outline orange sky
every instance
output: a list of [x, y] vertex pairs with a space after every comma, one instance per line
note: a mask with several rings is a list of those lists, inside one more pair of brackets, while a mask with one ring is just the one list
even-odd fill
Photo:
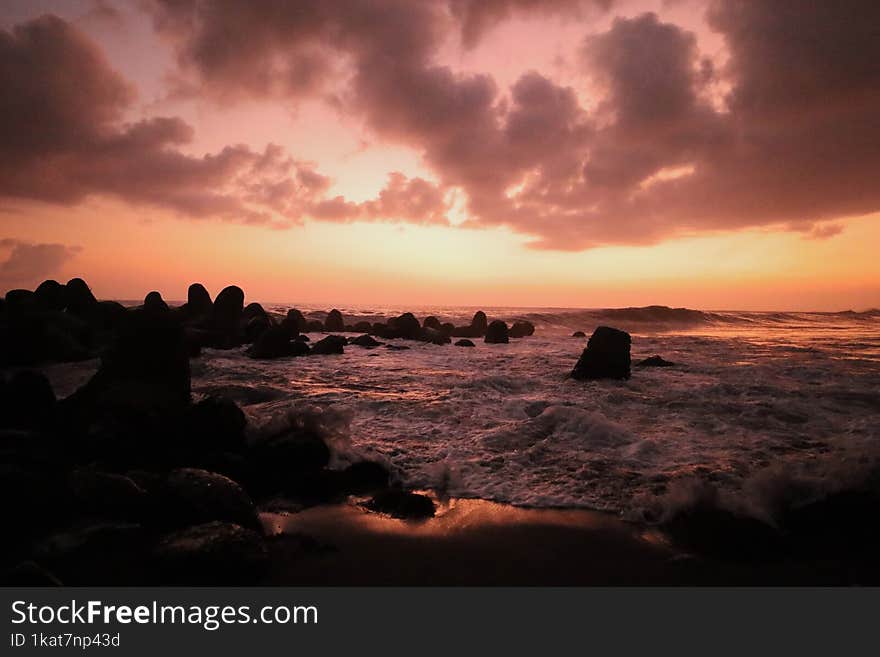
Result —
[[[167, 39], [153, 31], [150, 19], [127, 2], [117, 16], [101, 16], [92, 3], [11, 2], [0, 11], [0, 27], [5, 29], [52, 10], [100, 48], [112, 68], [136, 88], [137, 98], [120, 121], [166, 116], [180, 117], [194, 129], [194, 139], [181, 152], [198, 158], [238, 143], [259, 152], [271, 141], [330, 179], [325, 198], [341, 195], [351, 204], [376, 200], [392, 171], [442, 186], [449, 225], [422, 225], [409, 221], [323, 221], [307, 215], [283, 229], [240, 223], [235, 217], [187, 216], [182, 211], [97, 190], [71, 203], [0, 195], [0, 264], [19, 244], [58, 244], [76, 248], [65, 257], [23, 270], [0, 267], [0, 288], [31, 287], [44, 278], [85, 277], [99, 297], [133, 299], [157, 288], [168, 299], [182, 299], [189, 282], [202, 281], [213, 294], [231, 282], [242, 286], [251, 300], [307, 303], [404, 305], [408, 304], [596, 307], [659, 304], [715, 309], [834, 310], [880, 307], [879, 213], [827, 213], [816, 226], [833, 226], [823, 238], [809, 227], [783, 222], [697, 224], [685, 222], [644, 243], [614, 238], [616, 242], [574, 250], [530, 247], [541, 233], [491, 220], [472, 228], [458, 225], [471, 218], [466, 187], [457, 186], [422, 142], [394, 137], [375, 129], [364, 115], [321, 95], [294, 99], [260, 95], [219, 100], [206, 92], [184, 99], [168, 97], [177, 64]], [[706, 27], [699, 2], [619, 2], [610, 13], [590, 8], [578, 18], [541, 14], [509, 17], [490, 30], [472, 50], [449, 38], [432, 57], [459, 75], [489, 72], [501, 94], [524, 74], [536, 69], [562, 87], [572, 87], [583, 112], [601, 112], [604, 89], [600, 80], [580, 73], [577, 62], [585, 35], [606, 33], [616, 17], [636, 17], [649, 10], [658, 12], [661, 19], [695, 34], [698, 52], [722, 67], [728, 56], [720, 35]], [[706, 88], [708, 104], [723, 102], [724, 82]]]

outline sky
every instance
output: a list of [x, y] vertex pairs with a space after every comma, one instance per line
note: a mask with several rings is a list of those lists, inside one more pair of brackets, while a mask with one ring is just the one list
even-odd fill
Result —
[[214, 293], [229, 284], [240, 284], [251, 301], [337, 304], [610, 307], [656, 304], [714, 309], [797, 310], [866, 309], [880, 304], [880, 3], [724, 0], [266, 0], [3, 0], [0, 17], [0, 289], [32, 288], [43, 279], [83, 277], [101, 298], [136, 299], [155, 289], [169, 299], [182, 299], [190, 282], [201, 281]]

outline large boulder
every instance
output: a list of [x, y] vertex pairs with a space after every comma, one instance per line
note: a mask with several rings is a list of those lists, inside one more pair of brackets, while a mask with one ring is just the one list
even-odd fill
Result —
[[272, 326], [263, 331], [248, 350], [248, 354], [251, 358], [264, 359], [308, 355], [309, 349], [304, 342], [292, 340], [288, 327], [284, 326]]
[[572, 335], [571, 337], [578, 338], [587, 338], [586, 334], [582, 331], [575, 331]]
[[332, 309], [327, 316], [324, 323], [324, 330], [328, 332], [344, 332], [345, 328], [344, 319], [340, 311], [336, 309]]
[[438, 318], [434, 316], [429, 316], [424, 319], [422, 324], [424, 328], [429, 328], [434, 329], [438, 331], [442, 331], [442, 325]]
[[313, 475], [327, 466], [330, 460], [331, 452], [319, 429], [308, 422], [299, 422], [270, 435], [261, 436], [251, 447], [247, 457], [249, 472], [248, 489], [269, 492], [288, 491], [298, 493], [302, 493], [302, 480]]
[[217, 473], [195, 468], [182, 468], [170, 472], [158, 492], [158, 504], [156, 510], [156, 521], [163, 526], [182, 527], [214, 521], [230, 522], [261, 532], [261, 526], [256, 509], [251, 499], [238, 483], [227, 477]]
[[113, 520], [128, 521], [141, 521], [147, 506], [147, 493], [128, 476], [83, 468], [71, 472], [68, 479], [72, 495], [78, 512]]
[[573, 370], [571, 374], [572, 378], [580, 380], [605, 379], [630, 379], [631, 358], [630, 354], [631, 342], [631, 336], [626, 332], [606, 326], [600, 326], [594, 331]]
[[214, 521], [182, 529], [165, 536], [153, 550], [152, 559], [155, 580], [153, 584], [166, 585], [242, 585], [259, 583], [268, 563], [268, 554], [262, 536], [257, 532], [233, 523]]
[[365, 334], [350, 340], [350, 344], [368, 348], [376, 347], [381, 345], [384, 343], [375, 340], [372, 336]]
[[400, 338], [405, 339], [418, 340], [422, 338], [422, 328], [417, 318], [412, 313], [408, 312], [397, 317], [390, 319], [387, 324], [386, 333], [383, 337], [392, 338]]
[[166, 312], [170, 309], [167, 304], [163, 299], [161, 295], [158, 291], [152, 291], [146, 295], [143, 304], [143, 309], [148, 312], [159, 313]]
[[64, 310], [67, 304], [67, 296], [66, 287], [54, 280], [44, 280], [34, 291], [35, 300], [40, 307], [47, 310], [60, 311]]
[[388, 489], [376, 494], [372, 499], [367, 502], [366, 506], [371, 510], [390, 515], [397, 518], [406, 519], [423, 519], [433, 517], [436, 510], [433, 501], [427, 496], [397, 489]]
[[65, 287], [66, 305], [67, 312], [82, 318], [89, 318], [93, 313], [98, 303], [95, 297], [87, 284], [81, 278], [74, 278], [67, 282]]
[[232, 348], [240, 345], [242, 340], [239, 328], [244, 308], [244, 292], [238, 286], [228, 286], [219, 293], [213, 304], [211, 325], [214, 333], [214, 346], [218, 348]]
[[233, 400], [220, 396], [208, 396], [187, 408], [183, 418], [182, 430], [184, 440], [199, 452], [216, 451], [242, 451], [245, 446], [245, 432], [247, 421], [245, 414]]
[[329, 335], [315, 343], [312, 347], [310, 353], [312, 355], [323, 355], [340, 354], [344, 353], [344, 347], [347, 342], [346, 337], [335, 335]]
[[306, 330], [307, 326], [307, 321], [301, 311], [295, 308], [288, 310], [286, 317], [282, 322], [282, 326], [286, 328], [292, 336], [294, 336], [301, 332]]
[[213, 308], [213, 303], [207, 289], [201, 283], [194, 283], [189, 286], [187, 296], [187, 311], [191, 317], [201, 317], [210, 315]]
[[675, 364], [662, 358], [660, 355], [655, 355], [639, 361], [636, 365], [638, 367], [670, 367], [675, 365]]
[[475, 343], [469, 339], [461, 339], [455, 342], [455, 346], [464, 347], [475, 347]]
[[492, 344], [505, 344], [509, 342], [509, 332], [507, 324], [501, 320], [493, 320], [488, 326], [485, 335], [485, 342]]
[[477, 311], [473, 317], [470, 325], [465, 327], [455, 327], [450, 335], [456, 337], [462, 337], [471, 338], [484, 337], [488, 328], [488, 321], [486, 315], [483, 311]]
[[525, 321], [515, 321], [511, 327], [508, 335], [512, 338], [518, 338], [527, 337], [533, 335], [535, 331], [535, 327], [531, 322]]
[[45, 375], [39, 372], [28, 370], [21, 370], [16, 372], [6, 381], [0, 379], [0, 426], [24, 428], [37, 426], [44, 423], [50, 418], [56, 403], [56, 398], [51, 385]]

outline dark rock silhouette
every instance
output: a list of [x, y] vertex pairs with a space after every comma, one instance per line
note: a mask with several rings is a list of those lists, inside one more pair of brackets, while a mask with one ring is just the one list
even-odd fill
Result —
[[229, 478], [219, 474], [196, 468], [181, 468], [170, 472], [160, 487], [157, 496], [156, 521], [168, 527], [185, 527], [213, 521], [231, 522], [256, 531], [262, 531], [256, 509], [251, 499], [238, 483]]
[[483, 311], [477, 311], [472, 319], [471, 324], [466, 327], [455, 327], [451, 335], [454, 337], [464, 337], [471, 338], [484, 337], [488, 327], [488, 321], [486, 315]]
[[349, 342], [354, 345], [370, 348], [384, 344], [376, 340], [371, 336], [367, 334], [364, 334], [356, 338], [351, 339]]
[[21, 370], [14, 373], [7, 381], [0, 378], [0, 426], [23, 428], [39, 426], [47, 421], [51, 416], [55, 408], [56, 398], [50, 383], [44, 374], [29, 370]]
[[143, 305], [143, 309], [148, 312], [159, 313], [166, 312], [170, 309], [167, 304], [163, 299], [158, 291], [152, 291], [146, 295]]
[[397, 317], [390, 319], [385, 330], [385, 334], [380, 336], [387, 338], [400, 338], [404, 339], [417, 340], [421, 339], [422, 333], [422, 326], [412, 313], [408, 312]]
[[461, 339], [455, 342], [455, 346], [464, 347], [475, 347], [475, 346], [474, 342], [469, 339]]
[[349, 465], [342, 473], [344, 490], [352, 494], [362, 494], [384, 489], [390, 484], [391, 475], [387, 468], [381, 464], [371, 461], [360, 461]]
[[198, 453], [213, 450], [242, 451], [245, 447], [245, 438], [246, 416], [233, 400], [221, 396], [209, 396], [189, 406], [183, 418], [183, 432], [187, 440]]
[[321, 434], [320, 429], [306, 421], [297, 423], [274, 434], [260, 437], [251, 448], [247, 456], [248, 466], [250, 470], [249, 481], [250, 486], [257, 490], [270, 493], [294, 489], [297, 493], [303, 477], [314, 474], [326, 466], [330, 459], [330, 451]]
[[345, 326], [343, 317], [340, 311], [336, 309], [332, 309], [327, 316], [324, 323], [324, 330], [328, 332], [345, 332]]
[[34, 291], [35, 300], [39, 306], [46, 310], [61, 311], [65, 309], [67, 305], [67, 292], [66, 287], [54, 280], [44, 280]]
[[572, 378], [581, 380], [600, 379], [608, 378], [613, 379], [629, 379], [631, 359], [630, 354], [631, 338], [629, 334], [620, 330], [600, 325], [594, 332], [571, 373]]
[[586, 334], [582, 331], [575, 331], [572, 335], [571, 337], [578, 338], [585, 338]]
[[264, 331], [256, 339], [247, 352], [250, 357], [258, 359], [268, 359], [284, 357], [308, 355], [309, 351], [308, 347], [304, 342], [292, 340], [287, 327], [281, 326], [271, 326]]
[[72, 494], [79, 512], [97, 516], [106, 520], [141, 522], [147, 509], [148, 497], [147, 492], [130, 478], [120, 474], [97, 471], [89, 468], [79, 468], [72, 471], [68, 479]]
[[306, 327], [306, 331], [311, 332], [324, 332], [324, 325], [321, 321], [317, 320], [308, 320]]
[[644, 359], [636, 364], [637, 367], [667, 367], [674, 366], [675, 364], [662, 358], [660, 355], [655, 355]]
[[430, 316], [423, 319], [422, 326], [425, 328], [429, 328], [434, 329], [438, 331], [442, 331], [442, 325], [439, 320], [439, 319], [434, 316]]
[[199, 316], [209, 316], [212, 310], [213, 304], [209, 292], [201, 283], [193, 283], [188, 287], [186, 307], [189, 315], [194, 317]]
[[512, 338], [518, 338], [527, 337], [533, 335], [535, 331], [535, 327], [531, 322], [525, 321], [515, 321], [511, 327], [508, 335]]
[[494, 320], [489, 325], [485, 333], [485, 342], [492, 344], [505, 344], [509, 342], [509, 332], [507, 324], [500, 320]]
[[242, 339], [239, 329], [244, 308], [244, 292], [238, 286], [228, 286], [219, 293], [213, 304], [212, 315], [213, 347], [223, 349], [228, 349], [241, 345]]
[[232, 523], [211, 522], [176, 531], [165, 536], [151, 553], [155, 584], [174, 585], [240, 585], [257, 583], [265, 571], [268, 560], [267, 549], [260, 533]]
[[312, 355], [319, 355], [344, 354], [344, 347], [347, 343], [346, 337], [335, 335], [329, 335], [315, 343], [312, 347], [310, 353]]
[[353, 325], [352, 332], [356, 332], [364, 334], [369, 334], [372, 330], [372, 324], [367, 321], [359, 321]]
[[436, 510], [433, 501], [427, 496], [397, 489], [389, 489], [379, 493], [367, 502], [366, 506], [371, 510], [387, 514], [397, 518], [408, 519], [423, 519], [433, 517]]
[[98, 303], [88, 285], [81, 278], [74, 278], [67, 282], [65, 289], [65, 294], [67, 302], [66, 311], [81, 318], [86, 318], [93, 313]]
[[307, 326], [307, 321], [301, 311], [295, 308], [289, 310], [285, 319], [282, 323], [291, 332], [291, 336], [296, 334], [306, 330]]

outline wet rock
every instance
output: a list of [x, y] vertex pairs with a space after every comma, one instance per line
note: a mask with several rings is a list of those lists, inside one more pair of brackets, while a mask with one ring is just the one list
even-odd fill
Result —
[[261, 359], [302, 356], [309, 354], [309, 347], [302, 341], [292, 340], [287, 328], [280, 326], [275, 326], [269, 328], [262, 333], [248, 350], [247, 354], [252, 358]]
[[452, 333], [453, 337], [464, 337], [471, 338], [484, 337], [488, 328], [488, 321], [486, 315], [483, 311], [477, 311], [474, 316], [469, 326], [465, 327], [455, 327]]
[[404, 345], [386, 344], [385, 347], [386, 349], [394, 351], [399, 351], [408, 350], [411, 348], [408, 346]]
[[268, 561], [268, 553], [262, 537], [259, 533], [232, 523], [210, 522], [179, 530], [163, 537], [152, 553], [153, 567], [158, 585], [241, 585], [258, 583], [266, 568]]
[[166, 312], [170, 309], [167, 304], [163, 299], [158, 291], [151, 291], [146, 296], [143, 303], [143, 309], [148, 312], [159, 313]]
[[88, 285], [81, 278], [74, 278], [67, 282], [65, 289], [67, 302], [66, 311], [81, 318], [87, 318], [93, 313], [98, 303]]
[[35, 562], [30, 560], [21, 562], [3, 574], [0, 578], [0, 585], [10, 587], [56, 587], [63, 586], [62, 582], [52, 573]]
[[196, 451], [204, 452], [210, 450], [239, 451], [245, 448], [245, 430], [247, 422], [245, 414], [233, 400], [220, 396], [209, 396], [188, 407], [183, 419], [183, 430], [184, 438]]
[[71, 472], [68, 479], [78, 513], [97, 516], [109, 520], [131, 521], [138, 522], [142, 520], [147, 506], [147, 493], [127, 476], [80, 468]]
[[505, 344], [509, 342], [509, 332], [507, 324], [500, 320], [494, 320], [489, 324], [485, 334], [485, 342], [492, 344]]
[[30, 370], [21, 370], [16, 372], [6, 381], [0, 380], [0, 426], [24, 428], [40, 426], [50, 419], [55, 408], [56, 398], [50, 383], [44, 374]]
[[54, 311], [61, 311], [65, 309], [67, 304], [67, 296], [66, 287], [54, 280], [44, 280], [34, 291], [34, 299], [41, 308]]
[[535, 327], [531, 322], [525, 321], [515, 321], [510, 329], [509, 337], [514, 338], [519, 338], [531, 336], [535, 333]]
[[282, 324], [288, 329], [291, 335], [295, 335], [307, 329], [307, 321], [301, 311], [295, 308], [289, 310], [285, 319]]
[[655, 355], [644, 359], [636, 364], [637, 367], [667, 367], [674, 366], [675, 364], [662, 358], [660, 355]]
[[631, 360], [630, 354], [631, 338], [629, 334], [620, 330], [600, 325], [594, 332], [571, 373], [572, 378], [580, 380], [605, 379], [629, 379]]
[[231, 522], [256, 531], [261, 531], [261, 526], [256, 509], [251, 499], [238, 483], [227, 477], [217, 473], [195, 468], [182, 468], [173, 471], [168, 475], [158, 494], [155, 522], [164, 526], [183, 527], [213, 521]]
[[446, 322], [441, 325], [440, 329], [442, 333], [448, 337], [452, 337], [455, 330], [455, 326], [450, 322]]
[[327, 316], [324, 323], [324, 330], [328, 332], [344, 332], [345, 328], [343, 316], [340, 311], [336, 309], [332, 309]]
[[585, 338], [586, 334], [582, 331], [575, 331], [572, 335], [571, 337], [578, 338]]
[[423, 328], [428, 328], [436, 330], [442, 332], [442, 325], [438, 318], [434, 316], [429, 316], [424, 319], [422, 324]]
[[397, 489], [388, 489], [377, 494], [366, 504], [367, 508], [374, 511], [387, 514], [397, 518], [408, 519], [422, 519], [433, 517], [435, 513], [435, 506], [432, 500], [427, 496]]
[[188, 287], [186, 307], [188, 314], [192, 317], [208, 317], [211, 313], [214, 306], [209, 293], [205, 287], [199, 283], [193, 283]]
[[391, 480], [391, 475], [388, 469], [382, 464], [372, 461], [361, 461], [349, 465], [342, 473], [343, 486], [347, 492], [355, 494], [363, 494], [387, 488]]
[[474, 342], [469, 339], [461, 339], [455, 342], [455, 346], [464, 347], [475, 347], [475, 346]]
[[415, 340], [421, 339], [422, 333], [422, 326], [412, 313], [408, 312], [389, 320], [384, 337], [389, 338], [397, 338]]
[[372, 330], [372, 323], [365, 321], [359, 321], [352, 326], [352, 332], [364, 333], [369, 334]]
[[321, 321], [317, 320], [311, 320], [307, 322], [306, 329], [307, 332], [324, 332], [324, 325]]
[[302, 422], [291, 426], [276, 434], [262, 437], [253, 444], [247, 456], [249, 490], [258, 490], [264, 492], [274, 492], [292, 490], [298, 493], [302, 492], [301, 477], [324, 469], [329, 462], [331, 453], [319, 430], [307, 422]]
[[423, 328], [420, 338], [423, 341], [438, 345], [443, 345], [451, 343], [451, 338], [438, 330], [430, 328]]
[[315, 343], [312, 347], [310, 353], [312, 355], [320, 355], [343, 354], [345, 345], [347, 341], [345, 337], [336, 335], [330, 335]]
[[350, 344], [368, 348], [376, 347], [384, 344], [376, 340], [372, 336], [365, 334], [350, 340]]

